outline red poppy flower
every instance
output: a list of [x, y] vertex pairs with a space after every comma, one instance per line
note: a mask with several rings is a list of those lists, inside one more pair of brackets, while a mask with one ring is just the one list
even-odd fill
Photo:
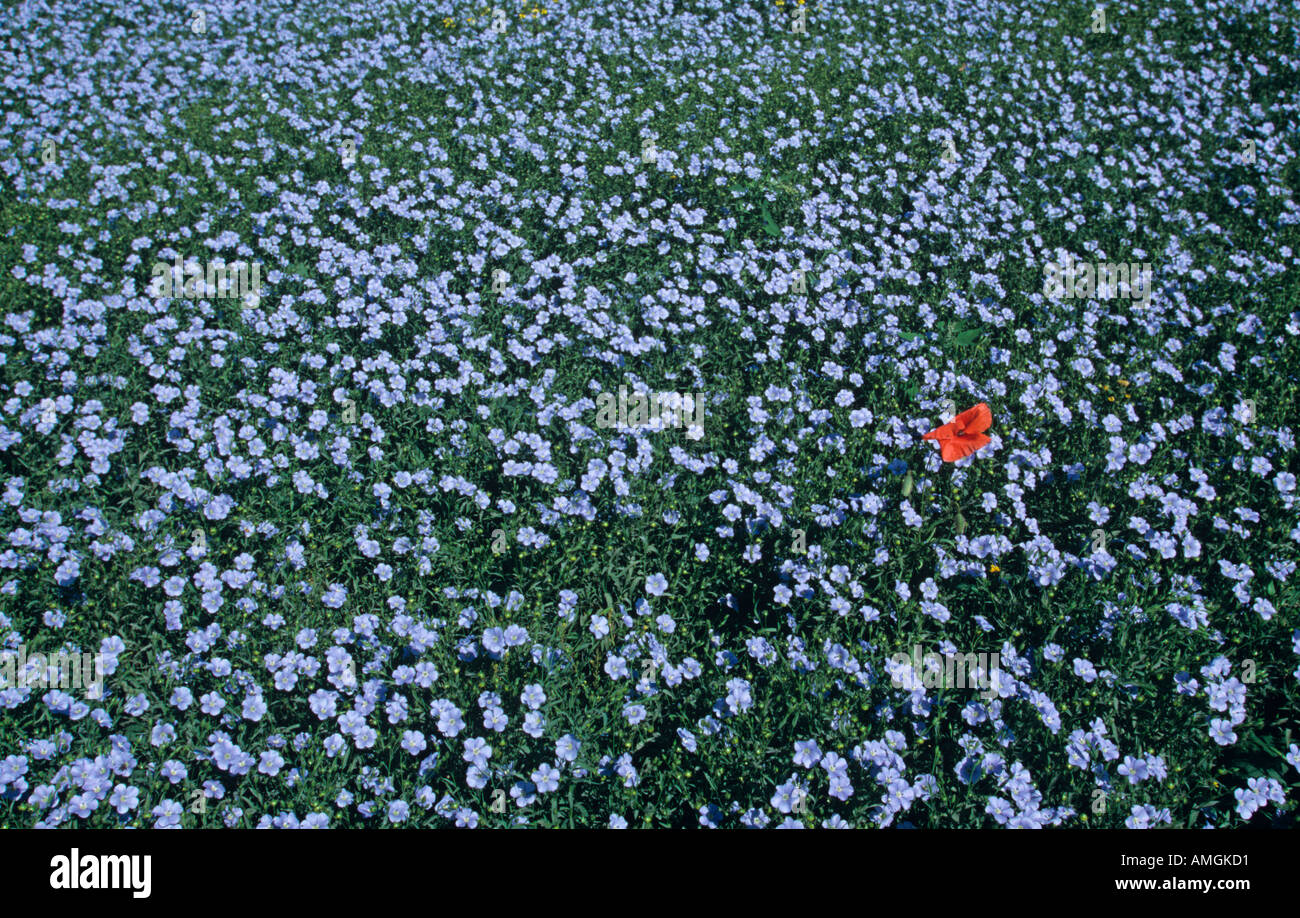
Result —
[[991, 442], [991, 438], [984, 433], [992, 424], [992, 413], [987, 403], [982, 402], [958, 415], [950, 422], [939, 427], [924, 435], [922, 439], [937, 440], [940, 444], [942, 460], [950, 462], [955, 462], [968, 456]]

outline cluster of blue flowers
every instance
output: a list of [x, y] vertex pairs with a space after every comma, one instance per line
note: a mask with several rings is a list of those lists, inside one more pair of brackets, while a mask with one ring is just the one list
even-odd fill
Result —
[[[146, 0], [129, 23], [62, 0], [0, 20], [7, 69], [0, 179], [13, 197], [0, 212], [0, 651], [98, 652], [103, 696], [0, 669], [0, 823], [13, 826], [692, 825], [715, 827], [1230, 825], [1288, 814], [1300, 763], [1281, 726], [1300, 706], [1295, 395], [1300, 227], [1294, 10], [1263, 0], [1247, 15], [1215, 2], [1181, 0], [1178, 32], [1162, 5], [1136, 4], [1102, 33], [1046, 2], [992, 2], [957, 28], [937, 1], [886, 0], [867, 9], [810, 1], [804, 31], [791, 32], [788, 3], [703, 1], [653, 12], [576, 0], [510, 10], [507, 25], [457, 0], [242, 4], [210, 10], [202, 30], [176, 8]], [[1074, 259], [1152, 264], [1149, 300], [1045, 296], [1042, 267]], [[188, 259], [258, 262], [262, 287], [241, 299], [151, 296], [150, 268]], [[699, 429], [599, 425], [598, 405], [618, 390], [699, 393]], [[947, 403], [992, 405], [991, 444], [953, 465], [922, 439]], [[975, 696], [894, 659], [918, 643], [948, 656], [992, 652]], [[1225, 754], [1249, 742], [1255, 764], [1241, 772]], [[1012, 37], [1022, 20], [1044, 34]]]

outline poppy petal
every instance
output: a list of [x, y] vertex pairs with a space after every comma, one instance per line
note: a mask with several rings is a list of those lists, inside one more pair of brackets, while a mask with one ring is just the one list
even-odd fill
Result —
[[962, 438], [971, 445], [972, 451], [978, 450], [988, 445], [992, 442], [989, 436], [979, 432], [978, 434], [968, 435]]
[[922, 439], [939, 440], [941, 441], [957, 434], [957, 429], [954, 422], [949, 422], [923, 435]]
[[966, 457], [974, 452], [974, 448], [966, 441], [956, 438], [951, 438], [941, 441], [941, 458], [947, 462], [955, 462]]
[[992, 417], [991, 410], [987, 403], [982, 402], [959, 414], [952, 422], [962, 433], [971, 434], [980, 434], [987, 430], [992, 424]]
[[982, 402], [959, 415], [951, 421], [923, 435], [922, 439], [939, 441], [943, 461], [955, 462], [967, 457], [979, 449], [991, 443], [991, 438], [983, 433], [992, 423], [992, 415], [988, 404]]
[[991, 439], [986, 435], [980, 434], [949, 438], [941, 442], [941, 454], [944, 461], [955, 462], [972, 454], [979, 449], [991, 443]]

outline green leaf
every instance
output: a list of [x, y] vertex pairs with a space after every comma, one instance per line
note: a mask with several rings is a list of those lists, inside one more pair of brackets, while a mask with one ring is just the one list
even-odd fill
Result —
[[962, 332], [956, 336], [956, 343], [960, 346], [969, 346], [978, 342], [982, 336], [982, 332], [978, 329], [969, 329]]

